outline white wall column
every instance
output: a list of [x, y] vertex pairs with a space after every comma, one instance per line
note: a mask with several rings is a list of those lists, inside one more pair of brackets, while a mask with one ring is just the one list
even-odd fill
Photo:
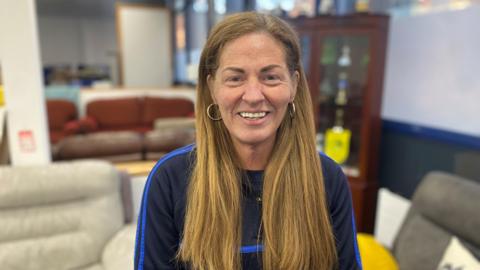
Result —
[[7, 114], [7, 124], [10, 155], [12, 165], [46, 164], [51, 161], [50, 146], [48, 136], [48, 128], [40, 60], [36, 10], [34, 0], [0, 0], [0, 64], [2, 68]]

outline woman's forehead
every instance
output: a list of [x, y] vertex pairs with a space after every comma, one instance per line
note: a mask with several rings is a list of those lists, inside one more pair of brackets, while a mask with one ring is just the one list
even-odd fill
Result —
[[231, 66], [236, 67], [264, 64], [266, 66], [273, 65], [286, 66], [284, 49], [281, 43], [270, 35], [266, 33], [261, 32], [259, 33], [252, 33], [241, 36], [227, 43], [223, 48], [219, 56], [219, 67]]

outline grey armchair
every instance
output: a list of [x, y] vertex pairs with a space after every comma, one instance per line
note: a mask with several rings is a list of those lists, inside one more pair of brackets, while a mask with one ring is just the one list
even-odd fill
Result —
[[125, 207], [122, 202], [121, 177], [112, 165], [102, 161], [78, 161], [74, 162], [64, 162], [43, 166], [11, 167], [0, 167], [0, 265], [2, 270], [65, 269], [111, 270], [132, 269], [135, 234], [135, 225], [125, 223]]
[[450, 174], [438, 172], [432, 172], [427, 175], [416, 190], [413, 197], [411, 207], [394, 243], [393, 253], [401, 269], [415, 270], [436, 269], [452, 236], [457, 236], [466, 247], [478, 258], [480, 257], [480, 185], [472, 181]]

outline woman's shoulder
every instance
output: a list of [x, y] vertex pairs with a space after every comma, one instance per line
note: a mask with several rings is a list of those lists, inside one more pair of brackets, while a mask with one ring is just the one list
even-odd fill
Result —
[[159, 184], [176, 180], [172, 182], [179, 184], [186, 181], [190, 173], [194, 163], [195, 157], [195, 145], [191, 144], [177, 149], [167, 154], [160, 159], [151, 170], [149, 177], [154, 179], [160, 182]]
[[328, 200], [330, 203], [340, 196], [344, 196], [349, 193], [349, 189], [347, 179], [340, 165], [339, 165], [329, 157], [323, 153], [319, 153], [321, 162], [323, 176], [324, 182], [325, 190], [327, 194]]
[[322, 172], [324, 176], [324, 177], [329, 176], [329, 177], [332, 176], [339, 175], [337, 174], [342, 173], [341, 167], [333, 160], [325, 154], [321, 152], [319, 152], [320, 159], [322, 168]]
[[191, 156], [195, 154], [195, 144], [191, 144], [178, 148], [166, 154], [161, 158], [158, 161], [155, 166], [160, 166], [164, 167], [173, 166], [177, 164], [179, 162], [187, 162], [193, 157]]

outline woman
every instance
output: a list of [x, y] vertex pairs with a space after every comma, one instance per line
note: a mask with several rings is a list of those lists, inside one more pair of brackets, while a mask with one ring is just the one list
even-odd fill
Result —
[[293, 269], [361, 269], [357, 250], [350, 195], [345, 177], [337, 164], [316, 152], [313, 115], [309, 91], [302, 67], [298, 39], [292, 29], [284, 21], [272, 16], [248, 12], [230, 16], [213, 28], [200, 59], [196, 109], [197, 144], [179, 149], [162, 158], [151, 172], [145, 188], [137, 235], [135, 269]]

